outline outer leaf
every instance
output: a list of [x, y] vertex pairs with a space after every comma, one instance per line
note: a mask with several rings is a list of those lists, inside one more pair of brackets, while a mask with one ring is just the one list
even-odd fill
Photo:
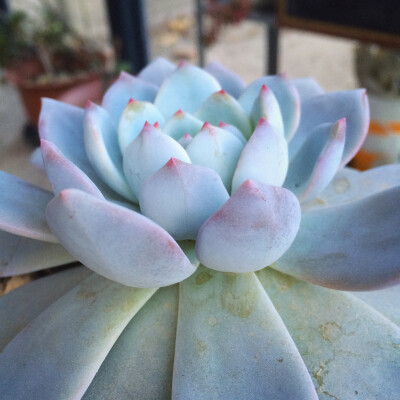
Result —
[[193, 163], [207, 167], [212, 169], [218, 173], [228, 191], [230, 191], [233, 174], [240, 155], [244, 145], [236, 137], [226, 130], [212, 126], [208, 123], [205, 123], [202, 130], [196, 135], [186, 149], [188, 155]]
[[260, 78], [251, 83], [242, 94], [239, 99], [239, 102], [242, 106], [248, 115], [250, 115], [254, 102], [258, 96], [263, 85], [265, 85], [271, 89], [278, 101], [284, 123], [285, 136], [288, 141], [293, 137], [298, 125], [300, 117], [300, 102], [298, 94], [295, 88], [285, 75], [281, 74], [276, 76], [268, 76]]
[[86, 174], [73, 163], [65, 157], [55, 144], [43, 139], [41, 141], [41, 149], [47, 176], [51, 184], [54, 194], [56, 195], [61, 191], [68, 188], [75, 188], [86, 192], [100, 198], [105, 198], [95, 184], [90, 179]]
[[344, 399], [349, 400], [372, 399], [393, 400], [400, 391], [400, 353], [399, 349], [400, 337], [400, 329], [378, 313], [350, 295], [310, 285], [267, 268], [257, 274], [283, 320], [301, 355], [313, 379], [320, 400]]
[[103, 180], [105, 182], [118, 193], [129, 200], [136, 201], [135, 197], [132, 193], [123, 174], [122, 157], [118, 142], [117, 130], [115, 125], [107, 111], [94, 103], [88, 102], [85, 112], [84, 121], [84, 143], [87, 155], [92, 165]]
[[370, 290], [392, 285], [400, 281], [400, 232], [398, 228], [400, 224], [400, 216], [398, 209], [400, 198], [400, 186], [399, 186], [349, 204], [323, 209], [314, 210], [303, 214], [300, 228], [297, 236], [291, 247], [275, 265], [276, 269], [316, 284], [341, 290]]
[[197, 117], [214, 125], [217, 125], [221, 122], [229, 123], [237, 127], [246, 138], [249, 138], [252, 132], [250, 121], [243, 109], [236, 99], [223, 90], [220, 90], [210, 95], [204, 102], [196, 113]]
[[129, 145], [124, 154], [124, 160], [123, 158], [125, 176], [134, 194], [139, 198], [140, 192], [140, 187], [143, 180], [155, 172], [163, 166], [173, 157], [181, 160], [187, 163], [192, 163], [185, 149], [176, 141], [158, 129], [146, 123], [140, 135]]
[[238, 98], [246, 86], [245, 82], [236, 74], [230, 70], [226, 68], [221, 64], [217, 62], [211, 62], [206, 65], [204, 69], [213, 76], [215, 77], [220, 84], [222, 88], [235, 98]]
[[102, 101], [102, 105], [109, 113], [116, 124], [117, 124], [126, 105], [131, 98], [140, 101], [152, 102], [156, 96], [157, 90], [157, 86], [135, 77], [125, 72], [121, 72], [120, 76], [106, 92]]
[[288, 168], [288, 156], [287, 143], [281, 133], [273, 126], [263, 118], [261, 118], [254, 132], [241, 153], [236, 169], [233, 176], [232, 187], [233, 194], [241, 184], [248, 179], [252, 179], [261, 183], [277, 186], [282, 186], [286, 176]]
[[203, 265], [213, 269], [230, 272], [248, 272], [262, 268], [276, 261], [288, 248], [295, 238], [300, 222], [300, 208], [297, 198], [288, 190], [281, 188], [258, 183], [248, 180], [242, 184], [232, 197], [228, 200], [222, 208], [205, 222], [200, 229], [196, 243], [196, 253], [199, 260]]
[[174, 354], [174, 347], [176, 332], [176, 325], [178, 309], [178, 286], [173, 286], [166, 288], [160, 289], [148, 302], [129, 324], [111, 350], [82, 399], [87, 400], [102, 400], [119, 399], [130, 400], [151, 399], [164, 400], [171, 399], [171, 388]]
[[367, 96], [364, 89], [357, 89], [357, 90], [327, 93], [320, 96], [314, 97], [302, 104], [302, 113], [299, 127], [294, 138], [290, 143], [289, 152], [291, 159], [295, 155], [315, 127], [323, 123], [334, 122], [342, 118], [346, 118], [346, 138], [345, 147], [342, 159], [341, 166], [346, 165], [357, 152], [361, 146], [367, 134], [369, 125], [369, 108]]
[[6, 232], [0, 230], [0, 246], [1, 250], [0, 257], [0, 277], [5, 277], [22, 274], [39, 270], [53, 267], [73, 262], [75, 260], [61, 245], [23, 237]]
[[221, 89], [221, 87], [215, 78], [200, 68], [181, 62], [178, 67], [162, 84], [154, 102], [156, 106], [163, 114], [167, 118], [180, 109], [193, 114], [201, 105], [206, 98], [212, 93]]
[[152, 295], [156, 289], [136, 289], [121, 285], [94, 274], [66, 294], [43, 312], [17, 336], [8, 344], [0, 355], [0, 382], [3, 400], [36, 399], [80, 399], [86, 390], [104, 359], [122, 331], [130, 320]]
[[136, 139], [142, 130], [146, 122], [152, 124], [159, 122], [162, 126], [165, 122], [163, 116], [152, 103], [130, 100], [123, 112], [118, 125], [118, 139], [121, 152], [123, 154], [128, 146]]
[[300, 78], [298, 79], [291, 80], [291, 84], [292, 83], [296, 89], [299, 95], [301, 103], [302, 103], [312, 98], [323, 94], [324, 91], [315, 79], [311, 78]]
[[224, 122], [220, 122], [217, 126], [231, 133], [240, 140], [243, 145], [247, 144], [247, 140], [241, 132], [236, 126], [229, 124], [228, 124]]
[[169, 285], [178, 282], [192, 274], [195, 269], [178, 245], [167, 232], [150, 220], [135, 212], [111, 203], [100, 200], [81, 191], [71, 189], [62, 192], [47, 207], [46, 216], [50, 226], [67, 250], [88, 267], [108, 278], [129, 286], [142, 287], [156, 287]]
[[10, 174], [0, 171], [0, 229], [12, 233], [33, 239], [43, 240], [49, 242], [57, 242], [57, 240], [48, 228], [44, 215], [44, 211], [47, 204], [53, 197], [52, 193], [30, 184]]
[[140, 202], [142, 213], [168, 231], [176, 240], [189, 239], [196, 239], [198, 230], [205, 220], [215, 213], [229, 199], [229, 195], [217, 173], [210, 169], [198, 165], [188, 164], [172, 158], [166, 165], [143, 181], [140, 191]]
[[62, 296], [90, 274], [90, 269], [79, 267], [60, 272], [31, 282], [14, 290], [6, 295], [0, 297], [0, 324], [2, 328], [0, 331], [0, 351], [20, 331], [32, 320], [55, 301]]
[[313, 198], [325, 189], [334, 177], [340, 165], [345, 144], [346, 122], [342, 119], [335, 123], [322, 124], [316, 128], [291, 161], [289, 167], [284, 186], [296, 194], [300, 201], [304, 202]]
[[230, 399], [317, 400], [313, 385], [299, 354], [281, 320], [254, 274], [223, 274], [200, 267], [195, 275], [181, 284], [172, 396], [173, 399], [213, 399], [226, 400]]
[[154, 60], [150, 63], [143, 69], [139, 72], [138, 77], [142, 80], [148, 82], [159, 87], [166, 78], [175, 70], [176, 66], [172, 63], [164, 58], [160, 57]]
[[100, 179], [88, 160], [84, 147], [83, 134], [83, 126], [84, 110], [52, 99], [42, 99], [42, 107], [39, 124], [40, 138], [46, 140], [55, 144], [65, 157], [85, 173], [89, 178], [99, 189], [104, 194], [108, 197], [115, 197], [115, 193]]

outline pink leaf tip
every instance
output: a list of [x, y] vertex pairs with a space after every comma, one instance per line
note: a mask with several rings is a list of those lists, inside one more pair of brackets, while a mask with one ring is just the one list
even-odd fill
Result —
[[228, 126], [228, 124], [222, 121], [221, 121], [218, 126], [222, 128], [224, 128]]
[[267, 85], [262, 85], [260, 92], [262, 93], [264, 92], [268, 92], [270, 90], [269, 87], [265, 86]]
[[130, 98], [128, 102], [128, 105], [131, 104], [135, 103], [136, 101], [132, 98]]
[[265, 117], [261, 117], [259, 121], [258, 122], [257, 126], [263, 126], [263, 125], [265, 126], [269, 124], [266, 118]]
[[217, 92], [216, 93], [220, 95], [225, 95], [228, 93], [223, 89], [222, 89]]
[[182, 59], [183, 60], [180, 60], [178, 64], [178, 68], [180, 68], [184, 67], [188, 65], [188, 62], [186, 60]]
[[161, 128], [159, 122], [157, 122], [159, 121], [155, 122], [153, 126], [158, 129], [160, 129]]
[[174, 116], [177, 117], [183, 116], [184, 112], [180, 109], [178, 110], [174, 113]]

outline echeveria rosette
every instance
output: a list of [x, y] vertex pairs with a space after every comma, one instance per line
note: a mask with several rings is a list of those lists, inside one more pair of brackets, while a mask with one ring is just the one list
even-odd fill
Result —
[[85, 110], [45, 99], [40, 125], [42, 155], [53, 194], [2, 173], [0, 211], [1, 275], [8, 276], [79, 260], [88, 267], [70, 269], [31, 283], [0, 299], [0, 320], [6, 322], [0, 333], [0, 383], [3, 399], [131, 399], [231, 399], [235, 398], [266, 399], [395, 398], [400, 392], [400, 314], [394, 306], [400, 301], [398, 286], [355, 296], [322, 287], [351, 291], [379, 289], [400, 281], [400, 238], [399, 233], [400, 169], [397, 164], [362, 173], [342, 167], [354, 156], [367, 133], [368, 105], [364, 90], [325, 94], [313, 79], [289, 80], [286, 76], [262, 77], [246, 87], [236, 75], [213, 62], [203, 70], [182, 62], [178, 67], [159, 58], [134, 78], [124, 72], [106, 93], [101, 106], [89, 102]]

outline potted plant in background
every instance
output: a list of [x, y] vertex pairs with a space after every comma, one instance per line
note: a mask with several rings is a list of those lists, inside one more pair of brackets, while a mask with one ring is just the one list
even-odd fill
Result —
[[19, 92], [29, 120], [30, 127], [27, 131], [30, 139], [37, 141], [36, 131], [40, 110], [42, 97], [61, 98], [72, 89], [75, 89], [75, 95], [66, 97], [79, 106], [83, 106], [82, 101], [86, 101], [87, 96], [79, 96], [76, 92], [77, 87], [84, 85], [84, 92], [90, 91], [92, 98], [100, 98], [102, 90], [102, 78], [109, 69], [110, 61], [109, 51], [91, 40], [85, 38], [74, 31], [56, 8], [48, 5], [41, 5], [38, 15], [30, 14], [24, 11], [14, 11], [1, 16], [0, 35], [0, 66], [4, 71], [3, 75], [6, 81], [16, 86]]
[[352, 166], [361, 169], [365, 169], [384, 164], [399, 162], [400, 158], [400, 52], [392, 49], [382, 47], [377, 45], [363, 44], [356, 49], [356, 72], [360, 85], [368, 89], [371, 111], [371, 122], [369, 132], [363, 146], [355, 158], [352, 162]]

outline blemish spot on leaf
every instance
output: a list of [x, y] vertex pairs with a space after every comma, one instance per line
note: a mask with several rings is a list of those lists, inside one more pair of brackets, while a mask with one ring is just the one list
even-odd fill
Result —
[[346, 178], [342, 178], [334, 181], [333, 184], [334, 188], [337, 193], [343, 193], [347, 191], [350, 187], [350, 183]]
[[196, 276], [195, 281], [196, 285], [202, 285], [209, 281], [209, 280], [214, 277], [211, 274], [206, 271], [202, 271]]
[[199, 354], [200, 357], [203, 357], [205, 354], [207, 350], [207, 347], [204, 341], [200, 340], [197, 340], [197, 350]]
[[322, 334], [323, 339], [331, 343], [338, 339], [342, 334], [343, 333], [342, 328], [338, 323], [334, 322], [328, 322], [320, 326], [321, 336]]

